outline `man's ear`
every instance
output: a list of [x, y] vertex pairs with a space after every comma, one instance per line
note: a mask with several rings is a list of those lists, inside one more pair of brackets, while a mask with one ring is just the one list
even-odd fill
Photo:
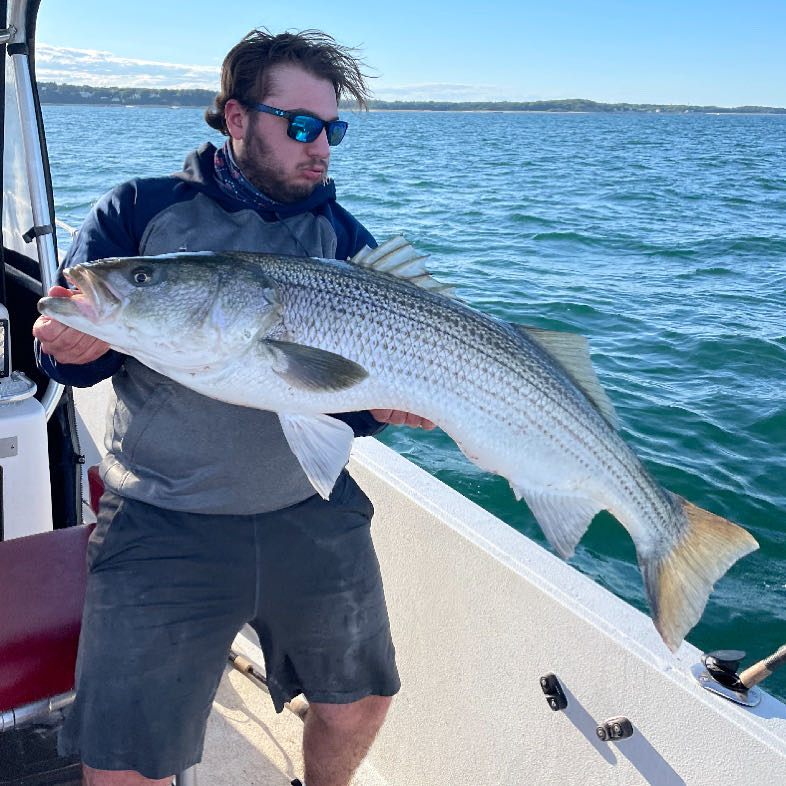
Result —
[[224, 108], [224, 116], [227, 129], [231, 138], [240, 141], [244, 138], [249, 118], [248, 112], [238, 100], [233, 98], [227, 101]]

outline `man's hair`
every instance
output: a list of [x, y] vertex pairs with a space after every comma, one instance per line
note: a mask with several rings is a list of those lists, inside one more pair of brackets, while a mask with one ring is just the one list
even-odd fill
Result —
[[228, 53], [222, 65], [221, 92], [217, 94], [211, 107], [206, 110], [205, 119], [209, 126], [228, 136], [224, 113], [226, 102], [233, 98], [245, 105], [253, 105], [262, 100], [269, 92], [274, 75], [271, 70], [278, 65], [296, 65], [316, 77], [330, 81], [334, 87], [337, 101], [345, 97], [353, 97], [361, 109], [366, 109], [370, 93], [366, 82], [367, 76], [361, 72], [362, 62], [352, 55], [353, 50], [338, 44], [331, 36], [316, 30], [305, 30], [298, 33], [287, 32], [275, 35], [263, 28], [251, 31]]

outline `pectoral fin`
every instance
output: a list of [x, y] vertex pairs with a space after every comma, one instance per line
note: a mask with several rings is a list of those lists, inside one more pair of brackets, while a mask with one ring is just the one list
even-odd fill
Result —
[[279, 417], [284, 434], [291, 449], [314, 488], [324, 499], [328, 499], [339, 475], [348, 462], [355, 432], [345, 423], [327, 415], [305, 415], [286, 413], [279, 413]]
[[262, 351], [272, 356], [272, 370], [293, 387], [313, 392], [338, 391], [349, 388], [365, 379], [369, 375], [364, 367], [355, 362], [335, 353], [295, 343], [269, 339], [262, 339], [259, 346]]

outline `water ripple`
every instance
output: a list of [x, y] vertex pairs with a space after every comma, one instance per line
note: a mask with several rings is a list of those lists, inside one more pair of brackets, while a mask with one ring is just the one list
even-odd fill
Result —
[[[786, 627], [786, 461], [786, 117], [714, 116], [403, 113], [347, 113], [351, 130], [330, 161], [342, 204], [359, 217], [379, 239], [401, 232], [430, 256], [429, 264], [440, 279], [456, 285], [465, 300], [508, 321], [579, 332], [589, 337], [597, 372], [619, 412], [624, 433], [661, 483], [703, 506], [748, 526], [762, 548], [735, 566], [719, 585], [690, 641], [707, 649], [745, 644], [761, 658], [782, 644]], [[165, 174], [179, 169], [185, 152], [208, 138], [223, 141], [204, 126], [200, 110], [44, 106], [58, 215], [78, 224], [101, 193], [127, 177]], [[514, 499], [505, 481], [471, 466], [446, 436], [388, 428], [383, 440], [540, 543], [546, 542], [528, 510]], [[630, 539], [610, 517], [599, 516], [578, 548], [573, 564], [642, 609], [645, 605]], [[769, 679], [767, 687], [786, 697], [786, 668]]]

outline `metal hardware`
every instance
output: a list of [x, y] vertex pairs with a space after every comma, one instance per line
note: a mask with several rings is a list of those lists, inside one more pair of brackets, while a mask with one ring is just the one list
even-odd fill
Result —
[[175, 776], [174, 782], [174, 786], [197, 786], [197, 780], [196, 765], [193, 765]]
[[10, 458], [18, 455], [18, 438], [14, 436], [0, 439], [0, 458]]
[[700, 664], [695, 664], [691, 669], [692, 674], [699, 684], [699, 685], [707, 690], [743, 706], [752, 707], [757, 706], [761, 700], [761, 692], [758, 688], [754, 688], [738, 690], [725, 686], [719, 682]]
[[56, 226], [66, 231], [71, 235], [72, 239], [74, 239], [78, 233], [78, 229], [73, 227], [65, 222], [59, 219], [55, 219]]
[[6, 28], [0, 29], [0, 45], [6, 44], [17, 35], [17, 28], [11, 25]]
[[633, 726], [629, 719], [625, 717], [616, 717], [607, 720], [601, 725], [596, 728], [596, 733], [599, 739], [606, 742], [610, 742], [630, 738], [633, 734]]
[[738, 675], [737, 670], [746, 653], [738, 650], [719, 650], [704, 654], [701, 659], [701, 664], [695, 664], [691, 669], [693, 676], [703, 688], [743, 706], [752, 707], [757, 706], [761, 700], [761, 691], [755, 686], [778, 668], [786, 663], [786, 645], [782, 645], [776, 652], [746, 669]]
[[0, 713], [0, 733], [16, 728], [24, 724], [46, 717], [67, 707], [73, 702], [75, 695], [73, 690], [53, 697], [34, 702]]
[[21, 401], [32, 397], [36, 391], [36, 384], [20, 371], [12, 371], [9, 377], [4, 378], [0, 378], [0, 405]]
[[547, 702], [553, 711], [563, 710], [567, 707], [568, 702], [557, 677], [552, 673], [540, 677], [540, 686], [547, 699]]

